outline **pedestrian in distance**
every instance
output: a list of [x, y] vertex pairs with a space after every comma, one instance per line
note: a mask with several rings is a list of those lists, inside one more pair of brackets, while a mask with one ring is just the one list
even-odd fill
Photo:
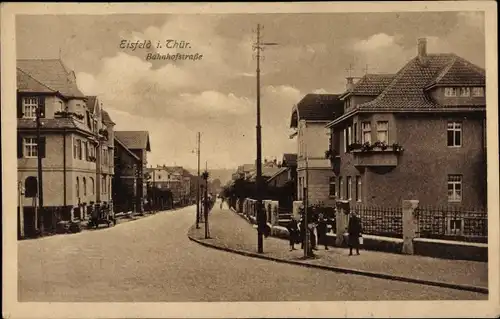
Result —
[[328, 228], [327, 221], [325, 217], [322, 213], [320, 213], [318, 219], [317, 227], [318, 239], [318, 244], [323, 244], [325, 248], [325, 250], [328, 250], [327, 236]]
[[296, 221], [292, 218], [288, 223], [286, 227], [289, 233], [289, 237], [290, 251], [295, 250], [294, 245], [297, 241], [297, 237], [299, 236], [299, 231], [298, 226]]
[[351, 211], [350, 216], [349, 214], [348, 230], [347, 228], [348, 234], [349, 256], [352, 256], [352, 252], [355, 248], [357, 256], [358, 255], [360, 255], [359, 250], [359, 243], [360, 245], [359, 238], [361, 237], [362, 231], [362, 226], [361, 219], [357, 214], [355, 211]]

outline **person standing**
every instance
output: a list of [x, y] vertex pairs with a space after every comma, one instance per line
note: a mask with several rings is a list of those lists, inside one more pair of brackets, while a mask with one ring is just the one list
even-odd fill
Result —
[[328, 231], [327, 223], [326, 219], [322, 213], [320, 213], [318, 217], [317, 229], [318, 237], [318, 244], [323, 244], [326, 250], [330, 249], [328, 247], [327, 237], [326, 235]]
[[359, 217], [355, 211], [351, 211], [349, 218], [348, 227], [347, 232], [348, 230], [349, 257], [350, 256], [352, 256], [352, 252], [354, 247], [356, 250], [356, 254], [360, 256], [359, 249], [359, 237], [361, 236], [362, 230], [362, 225], [360, 217]]
[[290, 251], [296, 250], [293, 245], [297, 242], [297, 238], [299, 233], [297, 222], [292, 218], [288, 223], [286, 227], [289, 233], [289, 237]]

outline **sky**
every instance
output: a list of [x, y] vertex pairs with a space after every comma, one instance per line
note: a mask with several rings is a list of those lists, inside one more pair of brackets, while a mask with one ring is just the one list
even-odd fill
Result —
[[[417, 38], [427, 37], [429, 53], [455, 53], [483, 68], [485, 64], [484, 15], [476, 12], [409, 12], [401, 13], [226, 14], [158, 15], [135, 14], [121, 15], [45, 15], [16, 16], [16, 57], [26, 59], [61, 58], [67, 67], [75, 71], [79, 88], [85, 94], [98, 96], [116, 124], [115, 130], [149, 130], [152, 151], [147, 158], [151, 165], [176, 165], [192, 168], [197, 167], [196, 134], [201, 131], [201, 161], [211, 168], [232, 168], [255, 161], [256, 91], [256, 62], [252, 48], [257, 23], [264, 25], [262, 41], [279, 43], [265, 49], [261, 67], [262, 149], [264, 158], [280, 160], [285, 152], [297, 152], [296, 140], [289, 140], [291, 109], [308, 93], [342, 93], [345, 89], [345, 79], [350, 64], [353, 75], [362, 76], [367, 69], [369, 73], [395, 73], [416, 54]], [[202, 59], [195, 61], [145, 60], [148, 53], [173, 54], [178, 53], [203, 55]], [[190, 48], [178, 49], [155, 48], [158, 41], [163, 44], [170, 39], [189, 42]], [[150, 40], [153, 48], [120, 48], [121, 41], [144, 41]]]

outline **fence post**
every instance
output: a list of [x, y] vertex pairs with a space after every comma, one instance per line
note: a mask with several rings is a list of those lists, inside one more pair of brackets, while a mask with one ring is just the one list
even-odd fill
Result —
[[419, 202], [418, 200], [402, 200], [403, 236], [402, 254], [413, 255], [414, 251], [413, 241], [416, 236], [417, 232], [418, 222], [416, 212]]
[[348, 214], [346, 214], [346, 210], [347, 210], [349, 206], [349, 202], [347, 201], [340, 201], [340, 200], [336, 202], [338, 203], [336, 211], [336, 240], [335, 244], [340, 247], [343, 244], [344, 240], [344, 234], [346, 229], [348, 225]]
[[272, 205], [271, 210], [272, 208], [271, 217], [271, 223], [273, 226], [277, 226], [279, 221], [279, 201], [271, 201]]

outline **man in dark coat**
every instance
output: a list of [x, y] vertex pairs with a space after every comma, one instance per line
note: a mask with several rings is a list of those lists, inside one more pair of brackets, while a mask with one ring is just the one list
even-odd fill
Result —
[[349, 217], [348, 230], [348, 239], [349, 249], [350, 253], [349, 254], [351, 257], [353, 248], [357, 249], [356, 250], [356, 254], [359, 255], [359, 237], [361, 237], [362, 230], [362, 226], [360, 217], [353, 211], [351, 211], [351, 213]]
[[328, 250], [328, 246], [326, 234], [328, 233], [327, 221], [325, 217], [321, 212], [318, 217], [317, 229], [318, 239], [318, 244], [322, 244], [325, 246], [325, 250]]
[[299, 236], [299, 232], [297, 222], [292, 218], [288, 223], [286, 227], [289, 233], [289, 237], [290, 251], [295, 250], [294, 245], [297, 241], [297, 237]]

